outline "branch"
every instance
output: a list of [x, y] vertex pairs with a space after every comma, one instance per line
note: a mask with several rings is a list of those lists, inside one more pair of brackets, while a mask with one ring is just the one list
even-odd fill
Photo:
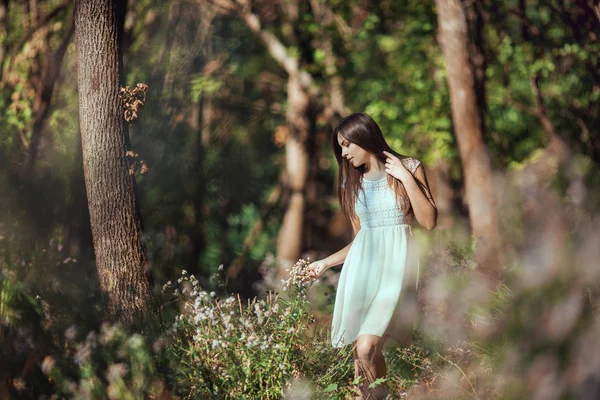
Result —
[[593, 9], [595, 14], [599, 21], [600, 21], [600, 0], [593, 0]]
[[13, 48], [9, 59], [6, 68], [5, 72], [10, 71], [15, 58], [18, 53], [28, 40], [36, 33], [41, 29], [45, 27], [49, 22], [61, 12], [67, 8], [72, 4], [72, 0], [66, 0], [41, 19], [39, 21], [34, 27], [27, 31], [18, 43]]
[[336, 58], [333, 49], [331, 34], [328, 30], [332, 23], [334, 18], [334, 14], [329, 8], [325, 7], [316, 0], [311, 0], [310, 2], [316, 21], [320, 27], [321, 44], [325, 57], [325, 72], [331, 84], [330, 100], [330, 104], [324, 112], [325, 116], [328, 120], [332, 120], [336, 123], [337, 116], [342, 117], [349, 113], [345, 106], [344, 93], [342, 87], [342, 79], [339, 75], [336, 65]]
[[298, 75], [302, 86], [306, 88], [312, 85], [312, 76], [298, 66], [298, 60], [291, 56], [286, 48], [277, 37], [263, 27], [258, 16], [251, 11], [249, 6], [242, 0], [238, 0], [235, 2], [231, 0], [209, 0], [215, 5], [219, 7], [226, 12], [235, 12], [244, 21], [251, 31], [255, 33], [262, 41], [271, 55], [284, 70], [290, 75]]
[[25, 177], [31, 176], [36, 162], [38, 150], [42, 135], [42, 128], [48, 114], [54, 90], [55, 83], [60, 72], [66, 51], [71, 41], [75, 27], [74, 18], [71, 18], [63, 34], [60, 45], [54, 53], [44, 54], [44, 61], [42, 67], [40, 84], [37, 90], [34, 106], [35, 117], [33, 127], [29, 144], [27, 157], [23, 171]]
[[530, 32], [535, 36], [539, 37], [540, 36], [540, 32], [539, 30], [530, 19], [520, 13], [519, 11], [510, 9], [509, 11], [508, 9], [508, 14], [515, 16], [523, 25], [525, 25], [529, 32]]
[[554, 126], [547, 113], [547, 110], [544, 104], [542, 93], [539, 83], [540, 77], [538, 73], [531, 78], [531, 85], [534, 96], [536, 107], [534, 111], [547, 133], [549, 137], [549, 147], [550, 149], [554, 148], [558, 156], [562, 159], [568, 154], [568, 147], [562, 138], [558, 135]]

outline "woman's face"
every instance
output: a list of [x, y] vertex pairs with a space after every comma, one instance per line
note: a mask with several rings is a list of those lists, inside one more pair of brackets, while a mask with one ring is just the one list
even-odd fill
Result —
[[348, 160], [349, 163], [356, 168], [366, 163], [369, 159], [370, 154], [365, 150], [356, 144], [348, 140], [343, 137], [338, 133], [337, 138], [338, 142], [341, 147], [342, 151], [341, 155]]

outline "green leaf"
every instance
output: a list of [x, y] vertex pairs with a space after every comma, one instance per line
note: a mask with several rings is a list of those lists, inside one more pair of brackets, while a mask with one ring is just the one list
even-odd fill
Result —
[[324, 392], [329, 393], [327, 392], [332, 392], [337, 391], [338, 387], [339, 386], [335, 383], [331, 383], [333, 384], [329, 384], [324, 390]]
[[374, 382], [369, 385], [369, 388], [374, 388], [379, 385], [387, 381], [387, 379], [385, 378], [379, 378], [374, 381]]

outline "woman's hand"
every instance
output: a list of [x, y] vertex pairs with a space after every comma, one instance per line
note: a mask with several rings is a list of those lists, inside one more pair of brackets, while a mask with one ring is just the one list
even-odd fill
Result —
[[398, 157], [391, 153], [386, 151], [383, 151], [387, 157], [385, 165], [385, 171], [397, 179], [404, 183], [408, 181], [412, 176], [410, 172], [403, 164]]
[[319, 260], [310, 264], [307, 268], [307, 274], [310, 278], [314, 279], [318, 279], [323, 273], [325, 271], [329, 268], [324, 260]]

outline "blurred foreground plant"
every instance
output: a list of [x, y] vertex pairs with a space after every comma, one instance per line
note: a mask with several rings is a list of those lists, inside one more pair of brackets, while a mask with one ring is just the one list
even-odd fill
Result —
[[[206, 292], [200, 286], [197, 279], [184, 271], [175, 288], [168, 281], [163, 290], [172, 290], [182, 303], [182, 313], [178, 315], [170, 333], [172, 339], [168, 346], [169, 360], [175, 364], [171, 369], [176, 375], [177, 391], [189, 398], [267, 398], [276, 399], [288, 395], [292, 397], [301, 392], [308, 396], [322, 396], [326, 399], [354, 391], [351, 383], [345, 387], [341, 382], [349, 381], [352, 367], [351, 358], [351, 349], [332, 349], [327, 330], [317, 328], [305, 293], [312, 281], [304, 276], [304, 271], [309, 263], [301, 258], [292, 269], [290, 279], [283, 282], [286, 298], [270, 292], [266, 298], [243, 301], [239, 296], [230, 295], [221, 299], [213, 292]], [[211, 279], [220, 279], [218, 273]]]
[[164, 389], [163, 383], [157, 372], [155, 356], [153, 350], [160, 350], [160, 342], [156, 342], [153, 347], [149, 346], [145, 337], [135, 333], [130, 335], [121, 327], [104, 323], [98, 335], [92, 330], [82, 343], [74, 340], [77, 334], [76, 328], [72, 327], [65, 333], [66, 341], [62, 359], [57, 359], [50, 355], [46, 356], [41, 365], [42, 370], [56, 386], [58, 393], [77, 399], [131, 399], [144, 398], [161, 393]]

